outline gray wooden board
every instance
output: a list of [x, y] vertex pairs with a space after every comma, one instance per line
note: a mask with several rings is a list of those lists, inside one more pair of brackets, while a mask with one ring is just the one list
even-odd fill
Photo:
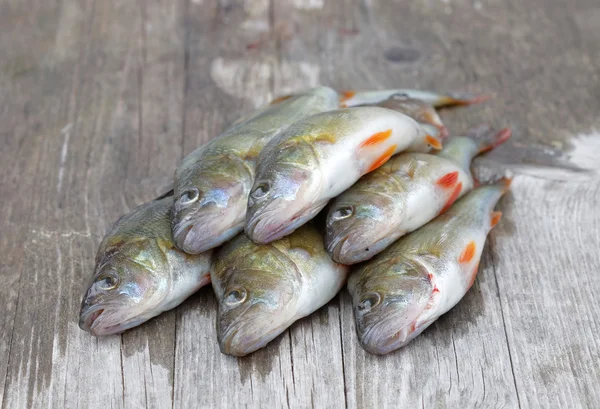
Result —
[[[594, 0], [486, 0], [420, 1], [330, 0], [138, 0], [31, 1], [0, 0], [0, 248], [0, 306], [0, 400], [2, 408], [176, 407], [181, 408], [249, 407], [264, 408], [472, 407], [493, 408], [598, 407], [600, 346], [596, 335], [600, 329], [599, 193], [600, 179], [592, 173], [552, 172], [558, 168], [530, 166], [539, 160], [531, 146], [546, 152], [571, 151], [576, 165], [598, 165], [600, 129], [600, 5]], [[454, 309], [403, 350], [384, 357], [369, 356], [356, 344], [349, 296], [345, 292], [315, 314], [299, 322], [263, 350], [241, 360], [220, 354], [215, 339], [216, 304], [209, 288], [202, 290], [178, 308], [120, 336], [95, 338], [77, 328], [79, 301], [91, 275], [95, 251], [104, 232], [119, 215], [165, 191], [181, 157], [216, 135], [238, 117], [275, 97], [321, 82], [344, 90], [409, 86], [426, 89], [451, 89], [493, 93], [496, 98], [483, 105], [441, 113], [450, 130], [461, 131], [483, 122], [514, 127], [513, 143], [496, 153], [496, 158], [522, 163], [510, 193], [499, 205], [505, 218], [490, 235], [475, 286]]]

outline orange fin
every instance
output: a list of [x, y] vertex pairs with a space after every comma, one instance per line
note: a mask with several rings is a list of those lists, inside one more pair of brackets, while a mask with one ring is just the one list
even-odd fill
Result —
[[512, 132], [510, 128], [504, 128], [494, 134], [491, 138], [485, 139], [481, 142], [479, 149], [479, 153], [484, 153], [494, 149], [498, 146], [502, 144], [511, 138]]
[[442, 143], [436, 138], [430, 135], [427, 135], [425, 139], [427, 143], [437, 150], [441, 150], [442, 148]]
[[451, 172], [445, 175], [436, 181], [437, 185], [443, 188], [450, 188], [454, 186], [457, 182], [458, 180], [459, 173], [460, 172], [456, 171], [455, 172]]
[[343, 91], [341, 92], [340, 103], [340, 107], [344, 108], [347, 107], [346, 101], [347, 101], [356, 95], [356, 92], [347, 90], [348, 91]]
[[458, 198], [462, 190], [462, 182], [459, 182], [454, 189], [443, 208], [440, 213], [441, 214], [447, 211]]
[[292, 94], [288, 94], [288, 95], [281, 96], [277, 98], [276, 98], [270, 102], [270, 105], [273, 105], [286, 100], [292, 97], [293, 96]]
[[501, 219], [502, 215], [502, 212], [496, 211], [492, 211], [491, 214], [491, 227], [493, 227], [497, 225]]
[[504, 187], [503, 192], [506, 193], [510, 188], [512, 181], [512, 177], [504, 177], [498, 182]]
[[465, 248], [458, 259], [459, 263], [467, 263], [471, 262], [475, 254], [476, 249], [476, 245], [474, 241], [470, 241]]
[[442, 98], [441, 99], [437, 106], [449, 106], [453, 105], [464, 106], [468, 105], [477, 104], [491, 99], [492, 95], [475, 95], [467, 93], [463, 93], [453, 92]]
[[384, 131], [376, 133], [372, 135], [363, 142], [360, 145], [361, 149], [363, 147], [376, 145], [386, 140], [390, 137], [392, 133], [392, 129], [389, 129]]
[[373, 163], [368, 170], [367, 173], [375, 170], [387, 162], [393, 155], [397, 147], [397, 145], [392, 145], [376, 160]]

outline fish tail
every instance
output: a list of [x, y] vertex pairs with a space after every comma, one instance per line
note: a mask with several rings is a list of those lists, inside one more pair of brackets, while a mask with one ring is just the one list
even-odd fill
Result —
[[478, 146], [478, 152], [479, 154], [487, 152], [506, 142], [512, 136], [512, 132], [510, 128], [504, 128], [498, 131], [497, 131], [486, 125], [473, 129], [468, 135], [468, 137], [476, 141]]
[[479, 95], [463, 92], [451, 92], [444, 95], [440, 95], [436, 101], [431, 103], [436, 107], [453, 106], [465, 106], [480, 103], [486, 101], [491, 98], [491, 95]]

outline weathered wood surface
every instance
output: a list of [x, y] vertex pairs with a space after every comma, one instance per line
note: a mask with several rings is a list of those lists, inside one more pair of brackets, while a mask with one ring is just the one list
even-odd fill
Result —
[[2, 408], [196, 407], [389, 408], [492, 408], [599, 407], [600, 377], [600, 261], [597, 252], [600, 235], [600, 179], [597, 174], [564, 172], [559, 177], [549, 169], [516, 177], [512, 192], [500, 205], [506, 217], [491, 235], [476, 284], [463, 301], [409, 346], [386, 357], [374, 357], [361, 350], [355, 339], [350, 301], [345, 292], [320, 311], [298, 323], [267, 348], [241, 360], [221, 355], [215, 340], [215, 300], [206, 288], [178, 308], [120, 336], [97, 339], [77, 328], [78, 304], [92, 271], [94, 252], [104, 232], [119, 215], [160, 193], [182, 157], [240, 116], [275, 96], [321, 82], [345, 90], [404, 86], [493, 92], [496, 98], [482, 106], [442, 113], [452, 131], [483, 122], [512, 126], [515, 134], [510, 156], [527, 165], [532, 159], [518, 150], [526, 144], [572, 152], [573, 159], [597, 167], [600, 144], [591, 142], [600, 138], [600, 4], [595, 0], [419, 0], [415, 1], [335, 0], [102, 0], [1, 0], [0, 5], [0, 278], [0, 400]]

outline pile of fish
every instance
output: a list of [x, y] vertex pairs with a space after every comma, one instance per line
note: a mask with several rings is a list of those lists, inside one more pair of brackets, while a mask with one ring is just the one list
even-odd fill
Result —
[[509, 129], [494, 131], [486, 127], [476, 128], [467, 135], [450, 137], [435, 108], [451, 105], [468, 105], [484, 99], [466, 94], [441, 94], [412, 90], [398, 90], [339, 93], [325, 86], [280, 98], [232, 125], [227, 131], [188, 155], [175, 172], [174, 190], [119, 218], [99, 245], [93, 279], [82, 301], [79, 327], [97, 336], [123, 332], [177, 306], [200, 288], [211, 283], [218, 302], [217, 333], [221, 352], [241, 357], [263, 347], [299, 319], [309, 315], [330, 301], [346, 284], [352, 298], [357, 335], [365, 351], [382, 355], [402, 347], [460, 301], [474, 282], [487, 234], [499, 222], [501, 214], [493, 208], [510, 185], [509, 178], [481, 185], [469, 172], [472, 159], [509, 139]]

